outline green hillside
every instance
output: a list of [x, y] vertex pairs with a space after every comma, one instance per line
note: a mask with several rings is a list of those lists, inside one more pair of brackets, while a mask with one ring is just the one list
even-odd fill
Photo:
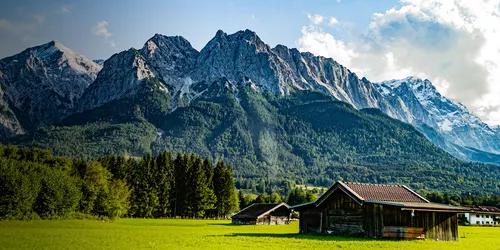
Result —
[[295, 93], [287, 97], [277, 97], [267, 92], [260, 93], [248, 86], [240, 86], [233, 90], [227, 88], [222, 78], [187, 106], [177, 108], [171, 113], [165, 114], [166, 107], [170, 106], [170, 95], [159, 90], [150, 82], [146, 89], [155, 91], [139, 91], [137, 95], [110, 103], [97, 109], [69, 117], [60, 126], [44, 128], [33, 134], [15, 138], [9, 143], [52, 149], [57, 155], [96, 157], [103, 154], [111, 153], [138, 156], [148, 152], [157, 153], [164, 150], [176, 152], [190, 152], [216, 159], [224, 159], [233, 164], [237, 180], [265, 181], [278, 185], [283, 182], [311, 183], [317, 186], [329, 186], [336, 180], [377, 183], [396, 183], [407, 184], [418, 190], [434, 190], [483, 194], [500, 192], [500, 167], [459, 161], [435, 146], [410, 125], [395, 120], [374, 109], [357, 110], [346, 104], [319, 93], [303, 91]]

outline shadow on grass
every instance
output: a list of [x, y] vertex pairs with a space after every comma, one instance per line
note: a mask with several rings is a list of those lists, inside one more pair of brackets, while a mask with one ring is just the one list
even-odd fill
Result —
[[278, 238], [301, 239], [313, 240], [324, 241], [353, 241], [358, 242], [362, 241], [366, 242], [371, 241], [393, 241], [390, 239], [376, 239], [357, 237], [353, 237], [333, 235], [325, 235], [303, 234], [297, 234], [299, 233], [291, 234], [284, 234], [262, 233], [234, 233], [227, 235], [222, 235], [225, 237], [253, 237], [274, 238]]

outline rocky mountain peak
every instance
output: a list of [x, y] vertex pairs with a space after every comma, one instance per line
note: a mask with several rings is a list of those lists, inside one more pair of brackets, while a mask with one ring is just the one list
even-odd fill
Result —
[[102, 66], [84, 57], [78, 53], [64, 46], [63, 44], [56, 40], [54, 40], [42, 45], [30, 48], [21, 53], [32, 58], [28, 60], [40, 60], [43, 64], [48, 65], [55, 67], [59, 67], [60, 71], [67, 67], [69, 67], [77, 73], [84, 74], [89, 74], [94, 80], [98, 73], [102, 68]]
[[193, 68], [196, 62], [199, 52], [191, 46], [191, 45], [186, 39], [181, 36], [166, 36], [159, 34], [155, 34], [152, 38], [148, 40], [139, 52], [145, 59], [148, 63], [159, 75], [164, 81], [173, 84], [171, 85], [176, 85], [177, 80], [175, 79], [182, 77]]
[[6, 103], [7, 108], [15, 110], [15, 114], [23, 113], [18, 119], [19, 125], [27, 131], [59, 122], [72, 111], [76, 100], [82, 95], [84, 91], [96, 78], [101, 66], [66, 47], [58, 41], [51, 41], [45, 44], [29, 48], [18, 54], [0, 60], [0, 80], [4, 93], [0, 101]]
[[204, 50], [207, 51], [212, 51], [217, 48], [228, 49], [234, 49], [235, 47], [248, 46], [252, 46], [255, 53], [262, 52], [266, 52], [270, 51], [269, 46], [262, 41], [255, 32], [248, 29], [242, 30], [232, 34], [227, 34], [221, 30], [217, 31], [216, 35], [210, 40], [201, 52], [203, 54]]

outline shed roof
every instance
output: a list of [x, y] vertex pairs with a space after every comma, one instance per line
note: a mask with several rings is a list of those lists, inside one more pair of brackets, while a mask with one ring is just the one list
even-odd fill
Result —
[[239, 219], [256, 219], [277, 209], [284, 206], [288, 209], [290, 209], [290, 208], [286, 203], [274, 204], [261, 204], [255, 203], [251, 205], [239, 211], [239, 212], [232, 216], [232, 218]]

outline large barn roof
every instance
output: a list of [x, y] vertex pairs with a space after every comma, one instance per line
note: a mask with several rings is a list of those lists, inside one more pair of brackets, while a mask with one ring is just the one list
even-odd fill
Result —
[[255, 203], [243, 209], [231, 217], [231, 218], [238, 219], [256, 219], [281, 207], [284, 206], [288, 209], [290, 209], [288, 205], [284, 203], [276, 204], [261, 204]]
[[356, 201], [360, 203], [364, 201], [374, 201], [397, 202], [414, 202], [429, 203], [429, 201], [410, 189], [403, 185], [368, 184], [338, 181], [316, 201], [317, 206], [325, 200], [335, 191], [339, 189], [343, 191]]
[[429, 202], [421, 196], [415, 192], [403, 185], [394, 185], [372, 184], [367, 184], [347, 182], [339, 182], [347, 187], [354, 192], [363, 200], [383, 201], [404, 202], [420, 202], [425, 203]]
[[341, 190], [361, 205], [363, 203], [374, 203], [400, 207], [403, 209], [429, 211], [439, 211], [443, 212], [447, 211], [454, 212], [460, 212], [467, 211], [467, 208], [434, 203], [432, 203], [427, 200], [414, 191], [403, 185], [368, 184], [338, 181], [317, 200], [313, 203], [308, 203], [295, 206], [291, 209], [297, 209], [309, 206], [318, 206], [337, 190]]

